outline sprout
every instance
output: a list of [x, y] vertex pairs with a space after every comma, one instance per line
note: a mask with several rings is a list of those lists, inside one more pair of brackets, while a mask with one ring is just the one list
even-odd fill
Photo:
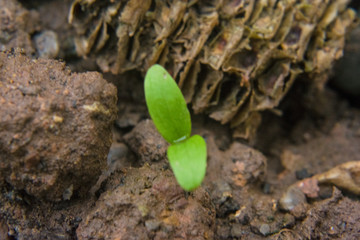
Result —
[[200, 186], [206, 172], [206, 144], [203, 138], [198, 135], [191, 136], [191, 118], [184, 98], [176, 83], [167, 71], [161, 65], [154, 65], [149, 68], [145, 77], [145, 83], [144, 83], [146, 103], [151, 117], [157, 129], [165, 140], [171, 144], [167, 150], [167, 154], [171, 167], [180, 186], [187, 191], [191, 191]]

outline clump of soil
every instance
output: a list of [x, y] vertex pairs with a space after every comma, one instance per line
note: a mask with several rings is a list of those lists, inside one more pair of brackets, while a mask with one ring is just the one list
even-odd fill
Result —
[[18, 190], [23, 190], [28, 194], [37, 198], [54, 201], [69, 200], [74, 192], [80, 195], [84, 195], [106, 166], [106, 158], [111, 142], [111, 125], [116, 115], [116, 90], [114, 86], [106, 82], [98, 72], [91, 72], [80, 74], [72, 73], [63, 63], [53, 60], [33, 60], [28, 57], [16, 52], [0, 52], [0, 103], [0, 153], [1, 163], [0, 167], [1, 181], [5, 181]]
[[40, 29], [39, 14], [37, 11], [30, 11], [24, 8], [19, 2], [12, 0], [0, 0], [0, 51], [9, 50], [12, 48], [22, 48], [28, 54], [33, 54], [35, 50], [32, 44], [31, 35]]
[[[148, 119], [140, 122], [130, 133], [124, 136], [124, 139], [127, 145], [138, 155], [139, 159], [141, 165], [146, 162], [153, 161], [158, 161], [166, 158], [166, 150], [169, 145], [160, 135], [152, 121]], [[156, 146], [156, 148], [153, 147]]]
[[87, 215], [80, 224], [76, 231], [78, 239], [175, 239], [179, 238], [184, 239], [214, 239], [215, 215], [215, 209], [208, 194], [203, 188], [199, 188], [195, 191], [191, 193], [184, 192], [176, 182], [173, 173], [169, 170], [162, 169], [162, 164], [155, 164], [150, 167], [147, 165], [138, 169], [129, 169], [122, 175], [120, 184], [114, 184], [116, 180], [107, 184], [111, 189], [103, 193], [96, 203], [96, 205]]

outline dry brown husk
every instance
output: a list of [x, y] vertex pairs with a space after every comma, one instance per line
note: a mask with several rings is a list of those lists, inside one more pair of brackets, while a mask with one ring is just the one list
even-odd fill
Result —
[[334, 61], [342, 56], [346, 33], [356, 17], [355, 12], [346, 6], [350, 0], [279, 0], [241, 0], [194, 0], [190, 1], [178, 0], [113, 0], [109, 1], [99, 0], [74, 0], [69, 16], [69, 21], [77, 30], [76, 49], [79, 56], [95, 58], [102, 71], [120, 74], [134, 69], [144, 74], [149, 67], [156, 63], [163, 64], [178, 83], [184, 94], [187, 102], [192, 104], [195, 113], [205, 113], [224, 124], [231, 123], [231, 127], [238, 127], [236, 132], [240, 136], [248, 136], [255, 124], [248, 120], [249, 116], [258, 118], [255, 112], [276, 107], [287, 92], [299, 74], [306, 73], [321, 87]]

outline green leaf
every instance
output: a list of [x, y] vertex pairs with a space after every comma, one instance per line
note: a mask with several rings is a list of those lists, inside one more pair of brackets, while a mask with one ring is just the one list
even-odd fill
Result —
[[154, 65], [148, 69], [145, 78], [145, 82], [144, 86], [145, 90], [145, 96], [148, 109], [151, 117], [156, 127], [165, 140], [172, 144], [183, 140], [189, 137], [191, 132], [191, 118], [184, 98], [179, 88], [176, 83], [167, 71], [161, 65]]
[[207, 155], [206, 144], [203, 138], [199, 135], [195, 135], [190, 138], [182, 142], [169, 146], [167, 153], [170, 164], [171, 167], [180, 186], [187, 191], [191, 191], [200, 186], [206, 172], [206, 163]]

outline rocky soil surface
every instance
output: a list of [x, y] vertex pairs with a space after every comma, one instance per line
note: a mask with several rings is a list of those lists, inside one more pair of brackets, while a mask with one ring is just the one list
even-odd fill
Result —
[[134, 70], [120, 75], [101, 73], [92, 59], [83, 59], [76, 56], [73, 41], [73, 29], [67, 23], [71, 0], [31, 1], [0, 0], [0, 239], [205, 239], [360, 239], [360, 111], [356, 102], [359, 93], [338, 92], [338, 81], [332, 81], [334, 88], [314, 86], [308, 75], [300, 75], [277, 109], [261, 112], [262, 121], [257, 121], [258, 129], [246, 134], [253, 137], [245, 141], [228, 126], [212, 120], [206, 115], [192, 113], [193, 133], [203, 136], [207, 143], [208, 155], [207, 173], [203, 185], [193, 192], [185, 192], [177, 184], [166, 157], [167, 143], [158, 133], [148, 115], [144, 99], [142, 75]]

